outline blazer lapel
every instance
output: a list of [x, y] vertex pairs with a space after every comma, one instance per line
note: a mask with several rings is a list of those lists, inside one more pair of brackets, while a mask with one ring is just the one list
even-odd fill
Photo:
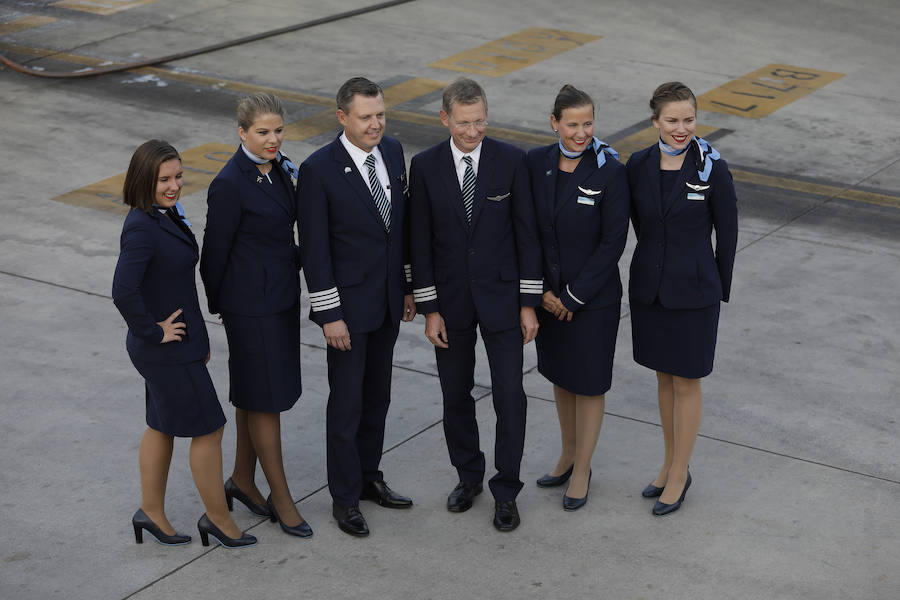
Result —
[[332, 155], [348, 184], [353, 189], [368, 213], [372, 216], [385, 232], [384, 221], [378, 211], [370, 189], [367, 182], [357, 168], [349, 154], [338, 137], [332, 143]]
[[180, 239], [184, 242], [189, 244], [193, 249], [197, 250], [198, 246], [195, 237], [189, 230], [186, 232], [173, 222], [169, 217], [164, 214], [158, 213], [157, 219], [162, 229], [168, 233]]
[[[267, 181], [265, 176], [260, 173], [256, 164], [247, 157], [243, 150], [239, 147], [236, 153], [237, 162], [241, 169], [254, 186], [261, 190], [285, 211], [292, 215], [293, 211], [290, 204], [281, 192], [282, 184], [277, 180], [278, 174], [270, 172], [269, 176], [272, 180], [271, 184]], [[272, 171], [281, 168], [272, 163]]]
[[[469, 224], [465, 214], [462, 195], [453, 156], [449, 144], [454, 143], [448, 139], [448, 142], [442, 145], [442, 149], [439, 156], [439, 169], [443, 176], [444, 180], [444, 187], [447, 191], [447, 198], [465, 230], [469, 230]], [[476, 198], [477, 196], [477, 179], [476, 181]], [[474, 219], [474, 209], [473, 211], [473, 221]], [[479, 173], [481, 169], [479, 165]]]
[[644, 164], [644, 180], [649, 187], [650, 195], [650, 200], [655, 208], [660, 218], [664, 215], [662, 204], [660, 186], [660, 151], [658, 146], [654, 145], [648, 154]]
[[490, 166], [496, 153], [496, 148], [493, 142], [490, 138], [484, 137], [479, 160], [473, 203], [471, 226], [473, 231], [485, 202], [486, 193], [486, 189], [489, 183], [491, 170]]
[[[679, 172], [677, 180], [667, 197], [662, 199], [661, 209], [664, 216], [669, 214], [680, 198], [685, 196], [685, 189], [688, 178], [688, 174], [693, 167], [694, 163], [691, 157], [688, 153]], [[659, 187], [659, 177], [657, 177], [657, 187]]]
[[540, 221], [553, 222], [558, 203], [556, 201], [556, 183], [559, 158], [557, 145], [553, 145], [548, 150], [545, 156], [544, 164], [545, 168], [544, 175], [545, 182], [544, 187], [544, 196], [540, 204], [539, 209], [542, 213]]
[[394, 224], [400, 222], [404, 213], [405, 191], [406, 184], [403, 166], [396, 159], [396, 157], [387, 151], [383, 144], [379, 144], [379, 149], [388, 173], [391, 214], [391, 232], [395, 231]]

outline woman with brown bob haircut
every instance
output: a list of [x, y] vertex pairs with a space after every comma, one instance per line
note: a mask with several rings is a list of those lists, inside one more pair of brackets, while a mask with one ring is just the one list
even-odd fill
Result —
[[174, 436], [191, 437], [190, 467], [206, 511], [197, 524], [204, 547], [210, 534], [225, 547], [238, 547], [256, 544], [256, 538], [242, 533], [229, 514], [221, 485], [222, 469], [221, 442], [225, 418], [206, 367], [209, 356], [209, 341], [195, 286], [195, 267], [199, 257], [198, 244], [177, 206], [183, 183], [181, 158], [173, 146], [161, 140], [151, 140], [138, 147], [131, 159], [123, 189], [123, 202], [131, 208], [124, 222], [112, 290], [113, 301], [128, 325], [126, 346], [130, 359], [145, 381], [147, 427], [139, 449], [142, 502], [132, 521], [137, 544], [142, 543], [144, 530], [164, 546], [190, 543], [192, 537], [178, 533], [166, 517], [164, 506], [167, 478], [173, 450]]

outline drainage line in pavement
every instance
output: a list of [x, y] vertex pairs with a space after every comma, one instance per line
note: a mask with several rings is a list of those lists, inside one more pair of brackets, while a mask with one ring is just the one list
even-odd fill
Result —
[[[74, 78], [87, 77], [124, 71], [170, 62], [264, 39], [275, 36], [321, 25], [407, 3], [414, 0], [390, 0], [384, 2], [324, 17], [223, 42], [188, 51], [168, 55], [152, 59], [102, 68], [96, 68], [90, 67], [71, 72], [45, 71], [22, 65], [11, 60], [4, 55], [0, 55], [0, 63], [10, 69], [21, 73], [38, 77], [51, 78]], [[51, 56], [40, 58], [53, 58]]]

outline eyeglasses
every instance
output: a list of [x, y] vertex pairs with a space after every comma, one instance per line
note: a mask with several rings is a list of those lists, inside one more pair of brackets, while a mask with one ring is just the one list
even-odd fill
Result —
[[468, 131], [472, 126], [478, 131], [483, 131], [488, 125], [488, 120], [477, 120], [479, 121], [467, 122], [452, 122], [452, 125], [455, 130], [462, 131]]

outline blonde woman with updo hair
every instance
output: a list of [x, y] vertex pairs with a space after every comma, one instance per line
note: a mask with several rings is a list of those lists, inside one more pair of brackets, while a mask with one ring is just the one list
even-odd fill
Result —
[[[695, 136], [697, 121], [697, 101], [691, 90], [680, 81], [660, 84], [650, 100], [651, 122], [659, 130], [659, 142], [630, 156], [626, 166], [631, 194], [631, 219], [638, 240], [630, 267], [629, 293], [634, 361], [657, 372], [659, 410], [665, 445], [664, 462], [657, 475], [641, 494], [646, 498], [658, 498], [651, 512], [659, 517], [680, 509], [692, 480], [688, 467], [700, 426], [702, 411], [701, 379], [712, 371], [721, 301], [729, 301], [738, 232], [737, 203], [731, 174], [725, 161], [708, 142]], [[711, 240], [715, 231], [715, 248]]]
[[[301, 394], [299, 322], [299, 248], [296, 242], [296, 167], [279, 151], [283, 140], [285, 111], [280, 100], [270, 93], [257, 93], [241, 99], [237, 110], [238, 134], [242, 144], [208, 187], [208, 211], [200, 267], [211, 313], [219, 315], [225, 327], [229, 350], [229, 399], [234, 406], [237, 437], [234, 469], [224, 488], [230, 509], [235, 498], [255, 514], [277, 521], [286, 533], [304, 538], [314, 534], [308, 523], [300, 516], [288, 487], [282, 459], [280, 414], [293, 407]], [[265, 499], [255, 483], [256, 461], [261, 465], [271, 492]]]

